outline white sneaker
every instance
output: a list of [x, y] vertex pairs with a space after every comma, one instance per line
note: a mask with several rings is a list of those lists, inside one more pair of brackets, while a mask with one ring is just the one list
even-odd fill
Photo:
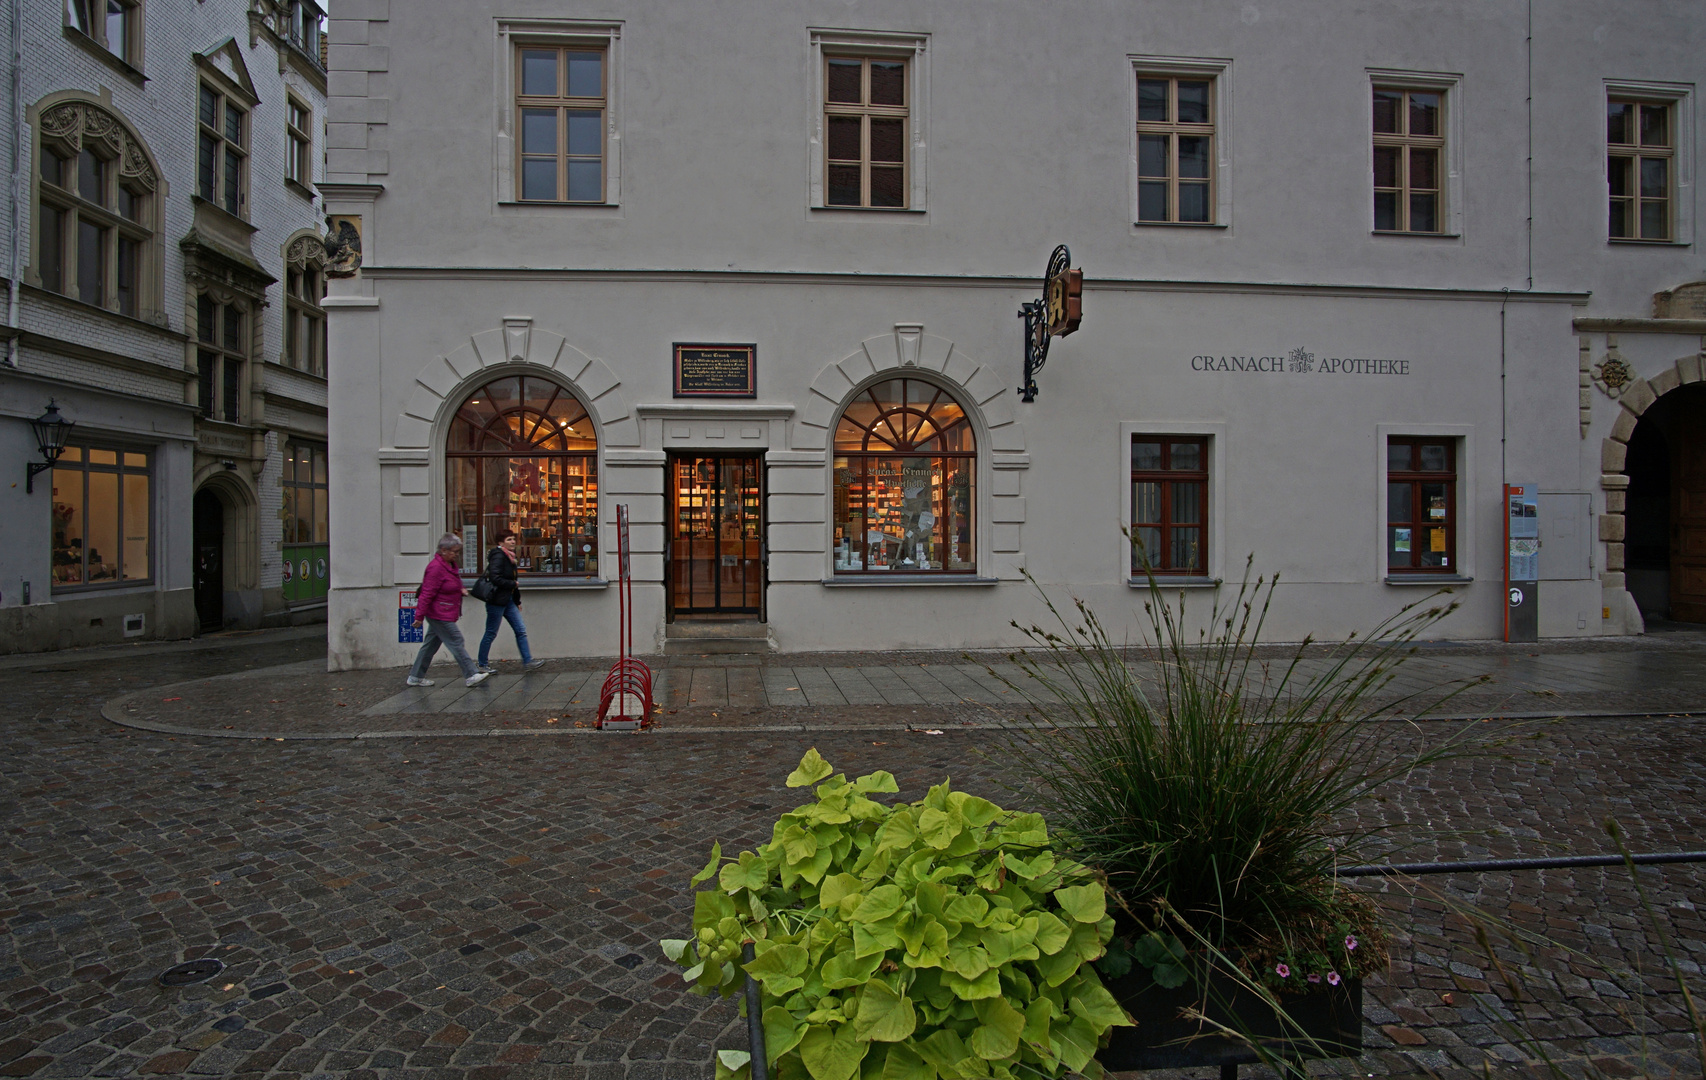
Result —
[[429, 686], [435, 685], [434, 680], [427, 678], [410, 675], [406, 681], [408, 686], [414, 687]]
[[476, 686], [490, 677], [491, 672], [478, 672], [464, 680], [465, 686], [470, 687]]

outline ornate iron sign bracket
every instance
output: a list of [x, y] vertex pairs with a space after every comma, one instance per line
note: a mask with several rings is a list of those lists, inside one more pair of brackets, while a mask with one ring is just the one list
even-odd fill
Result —
[[1018, 313], [1024, 324], [1024, 383], [1017, 391], [1025, 403], [1033, 402], [1038, 391], [1035, 376], [1045, 365], [1052, 337], [1068, 335], [1078, 328], [1081, 318], [1082, 271], [1070, 268], [1070, 250], [1063, 243], [1051, 254], [1043, 280], [1043, 297], [1023, 303]]

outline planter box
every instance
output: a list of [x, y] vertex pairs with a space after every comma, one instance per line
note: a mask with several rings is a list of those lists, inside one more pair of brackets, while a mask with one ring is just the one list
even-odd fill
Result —
[[[1222, 1034], [1215, 1022], [1251, 1037], [1281, 1059], [1292, 1061], [1334, 1057], [1358, 1057], [1362, 1049], [1362, 986], [1359, 979], [1347, 979], [1337, 989], [1323, 984], [1307, 993], [1278, 998], [1290, 1022], [1282, 1021], [1268, 1001], [1224, 975], [1211, 976], [1209, 994], [1190, 984], [1171, 990], [1156, 986], [1145, 971], [1107, 982], [1110, 990], [1137, 1023], [1136, 1027], [1114, 1027], [1109, 1045], [1096, 1054], [1103, 1067], [1114, 1071], [1221, 1066], [1223, 1077], [1235, 1077], [1238, 1064], [1256, 1064], [1262, 1059], [1246, 1041]], [[1198, 1009], [1214, 1023], [1180, 1016], [1185, 1009]]]

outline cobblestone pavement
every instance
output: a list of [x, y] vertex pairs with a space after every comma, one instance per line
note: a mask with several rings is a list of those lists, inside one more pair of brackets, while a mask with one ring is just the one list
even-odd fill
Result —
[[[132, 1075], [687, 1080], [709, 1078], [712, 1048], [743, 1046], [732, 1006], [689, 996], [652, 943], [681, 932], [689, 905], [684, 885], [716, 837], [731, 851], [765, 840], [773, 816], [798, 800], [781, 778], [809, 745], [850, 773], [889, 768], [910, 799], [944, 776], [1007, 804], [1024, 801], [996, 783], [1006, 744], [990, 729], [919, 725], [972, 706], [920, 703], [722, 707], [686, 701], [668, 721], [701, 737], [587, 734], [571, 739], [496, 738], [270, 741], [206, 737], [259, 722], [253, 710], [283, 693], [353, 695], [351, 674], [323, 674], [323, 644], [300, 632], [178, 646], [4, 659], [6, 759], [0, 786], [0, 1076]], [[1319, 1075], [1532, 1075], [1523, 1062], [1541, 1049], [1573, 1075], [1699, 1075], [1699, 1063], [1654, 927], [1673, 947], [1695, 995], [1706, 996], [1703, 868], [1682, 864], [1639, 872], [1651, 919], [1626, 873], [1576, 870], [1426, 879], [1427, 890], [1375, 884], [1400, 929], [1391, 972], [1368, 985], [1366, 1051], [1360, 1061], [1313, 1064]], [[1706, 719], [1582, 717], [1534, 727], [1537, 741], [1435, 766], [1360, 808], [1371, 821], [1427, 836], [1405, 858], [1515, 856], [1606, 850], [1602, 820], [1614, 814], [1636, 851], [1706, 847]], [[200, 736], [122, 728], [101, 718], [102, 702], [161, 686], [147, 698], [185, 697], [184, 680], [229, 673], [220, 704], [201, 702]], [[203, 956], [228, 965], [212, 982], [166, 990], [153, 977], [171, 964]], [[1460, 728], [1443, 722], [1382, 732], [1399, 750]], [[1504, 923], [1548, 936], [1528, 957], [1499, 937]], [[821, 667], [910, 666], [892, 658], [818, 658]], [[342, 717], [397, 693], [393, 672], [382, 697], [329, 705]], [[1663, 641], [1650, 651], [1624, 650], [1633, 665], [1687, 648]], [[1484, 949], [1463, 914], [1472, 905], [1492, 932]], [[729, 730], [706, 730], [706, 713], [741, 712]]]

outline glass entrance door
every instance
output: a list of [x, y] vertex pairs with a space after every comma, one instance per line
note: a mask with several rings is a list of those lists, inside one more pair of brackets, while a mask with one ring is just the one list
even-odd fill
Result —
[[758, 456], [683, 456], [670, 459], [672, 516], [670, 566], [672, 607], [675, 613], [741, 613], [761, 615], [764, 583], [761, 466]]

